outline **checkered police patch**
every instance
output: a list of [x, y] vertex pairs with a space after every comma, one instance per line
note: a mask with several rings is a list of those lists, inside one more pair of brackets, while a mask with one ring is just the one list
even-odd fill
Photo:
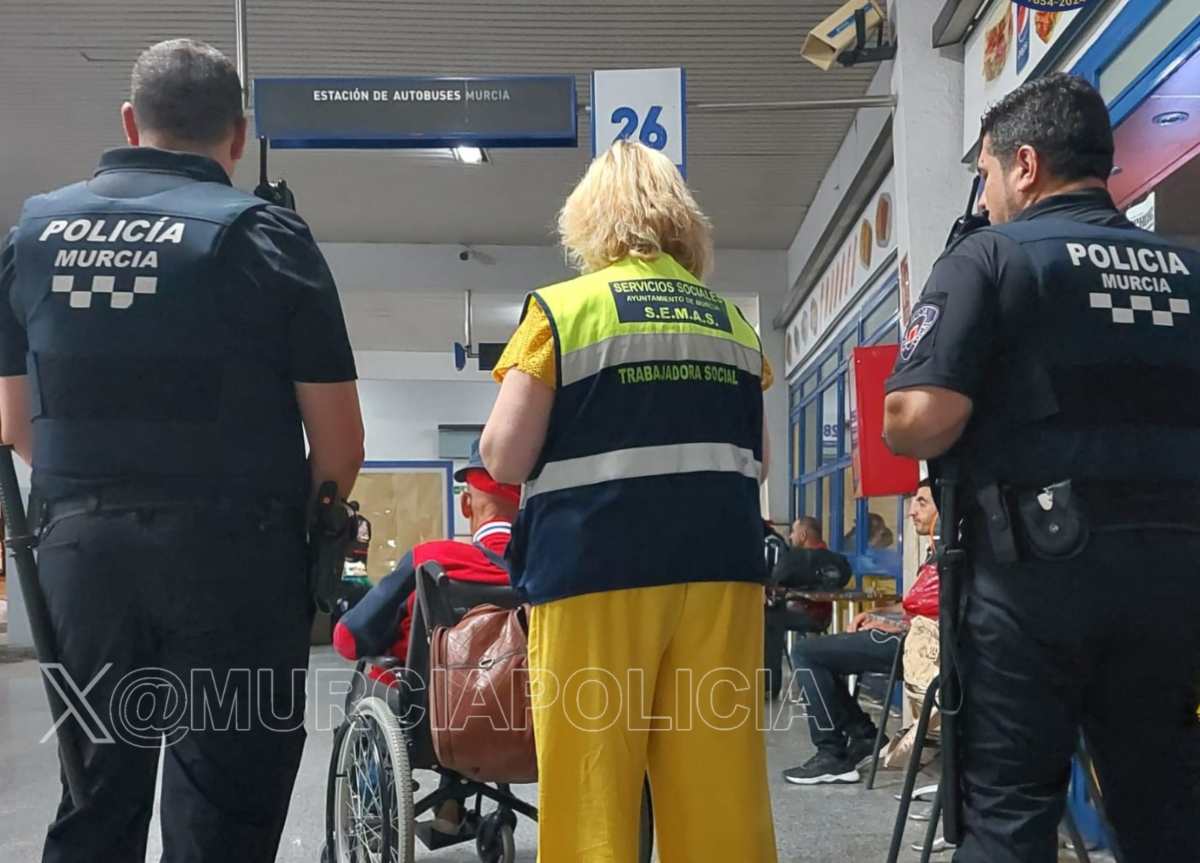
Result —
[[109, 306], [114, 309], [128, 309], [133, 303], [136, 295], [152, 295], [157, 293], [158, 277], [138, 276], [133, 279], [132, 290], [116, 290], [116, 277], [109, 275], [93, 275], [87, 283], [88, 276], [79, 276], [78, 283], [75, 275], [55, 274], [52, 279], [51, 292], [57, 294], [67, 294], [69, 298], [69, 307], [76, 309], [88, 309], [92, 307], [94, 294], [107, 295], [109, 299]]
[[[1191, 315], [1189, 299], [1176, 298], [1158, 299], [1158, 307], [1150, 296], [1142, 295], [1130, 295], [1128, 307], [1115, 302], [1113, 294], [1101, 292], [1090, 292], [1089, 297], [1089, 307], [1110, 312], [1112, 324], [1133, 324], [1140, 319], [1155, 326], [1170, 327], [1175, 326], [1176, 316]], [[1139, 317], [1138, 312], [1146, 313]], [[1167, 308], [1160, 308], [1165, 304]]]
[[940, 316], [940, 309], [937, 305], [930, 303], [922, 303], [915, 308], [905, 328], [901, 344], [900, 356], [902, 361], [909, 360], [922, 340], [931, 332]]

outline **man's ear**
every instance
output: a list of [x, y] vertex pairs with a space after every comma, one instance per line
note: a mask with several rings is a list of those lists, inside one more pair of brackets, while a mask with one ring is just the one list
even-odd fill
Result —
[[469, 489], [465, 489], [460, 496], [460, 510], [463, 517], [469, 521], [472, 517], [473, 511]]
[[129, 145], [134, 147], [139, 146], [140, 138], [140, 133], [137, 124], [133, 106], [129, 101], [122, 104], [121, 113], [122, 124], [126, 140]]
[[231, 142], [230, 155], [231, 160], [236, 163], [242, 159], [245, 153], [247, 137], [248, 121], [243, 115], [235, 122], [234, 134]]
[[1013, 159], [1013, 170], [1017, 172], [1017, 187], [1022, 191], [1026, 191], [1038, 183], [1041, 178], [1041, 171], [1043, 167], [1039, 154], [1032, 146], [1022, 145], [1017, 149]]

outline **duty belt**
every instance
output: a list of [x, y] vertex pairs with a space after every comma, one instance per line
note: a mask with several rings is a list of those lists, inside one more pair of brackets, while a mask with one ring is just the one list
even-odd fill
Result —
[[1200, 484], [1153, 484], [1142, 482], [1063, 481], [1042, 485], [1005, 486], [992, 483], [975, 488], [975, 500], [995, 558], [999, 563], [1013, 563], [1028, 556], [1051, 561], [1070, 559], [1083, 551], [1092, 532], [1157, 529], [1200, 532]]
[[122, 488], [110, 488], [88, 493], [50, 500], [39, 500], [36, 492], [31, 497], [30, 509], [34, 524], [43, 529], [53, 522], [81, 515], [121, 512], [161, 512], [176, 511], [213, 512], [260, 519], [264, 526], [271, 524], [285, 524], [290, 520], [301, 526], [303, 517], [303, 505], [289, 504], [277, 498], [260, 498], [215, 494], [199, 494], [191, 496], [173, 495], [154, 490]]
[[1141, 527], [1156, 526], [1187, 527], [1200, 530], [1200, 484], [1182, 484], [1134, 482], [1080, 482], [1072, 485], [1084, 502], [1088, 519], [1094, 530], [1109, 527], [1134, 526]]

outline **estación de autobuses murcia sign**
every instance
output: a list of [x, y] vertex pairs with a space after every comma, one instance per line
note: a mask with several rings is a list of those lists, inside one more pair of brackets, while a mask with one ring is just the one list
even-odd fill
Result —
[[889, 173], [865, 208], [859, 213], [852, 230], [787, 328], [785, 355], [788, 373], [801, 364], [869, 282], [895, 249], [894, 177]]
[[435, 148], [467, 144], [485, 147], [575, 147], [577, 142], [576, 78], [572, 75], [519, 75], [467, 77], [338, 77], [256, 78], [254, 82], [255, 133], [269, 140], [272, 147], [293, 148]]

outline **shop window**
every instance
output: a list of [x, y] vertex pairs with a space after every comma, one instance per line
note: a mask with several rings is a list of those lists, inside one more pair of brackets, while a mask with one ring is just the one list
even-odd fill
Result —
[[877, 345], [899, 344], [900, 338], [900, 332], [899, 325], [897, 324], [885, 330], [875, 338], [872, 344]]
[[801, 424], [797, 421], [792, 424], [791, 429], [792, 446], [791, 449], [791, 468], [793, 481], [799, 479], [801, 471], [801, 461], [800, 457], [801, 449]]
[[834, 512], [833, 485], [834, 475], [824, 477], [820, 482], [822, 494], [820, 521], [823, 535], [830, 544], [836, 543], [834, 532], [835, 528], [832, 517]]
[[800, 472], [801, 476], [812, 472], [817, 466], [818, 444], [820, 436], [820, 426], [818, 420], [818, 402], [814, 399], [803, 410], [802, 415], [803, 433], [804, 440], [803, 444], [804, 454], [803, 466]]
[[815, 373], [808, 376], [806, 380], [802, 383], [800, 395], [801, 399], [805, 398], [810, 395], [815, 391], [817, 382], [817, 376]]
[[817, 516], [818, 512], [818, 483], [814, 481], [803, 485], [802, 496], [803, 494], [802, 509], [804, 515]]
[[1098, 88], [1105, 101], [1110, 104], [1151, 65], [1162, 52], [1169, 45], [1195, 21], [1196, 11], [1194, 0], [1167, 0], [1142, 26], [1135, 37], [1098, 74]]
[[875, 335], [891, 319], [898, 315], [899, 307], [899, 295], [897, 289], [889, 292], [883, 300], [873, 309], [864, 322], [863, 330], [867, 337]]
[[821, 464], [828, 464], [836, 461], [839, 457], [841, 435], [837, 384], [833, 383], [823, 391], [820, 400], [822, 405], [821, 428]]
[[853, 472], [851, 468], [846, 468], [841, 471], [842, 481], [842, 507], [843, 517], [842, 526], [843, 536], [840, 548], [843, 552], [852, 555], [857, 554], [857, 520], [858, 500], [855, 496], [855, 488]]
[[901, 568], [901, 539], [903, 531], [903, 524], [901, 515], [904, 499], [895, 497], [868, 498], [867, 521], [863, 528], [866, 532], [865, 541], [865, 554], [870, 562], [870, 570], [876, 572], [898, 574]]
[[820, 379], [823, 384], [832, 377], [836, 372], [840, 362], [840, 358], [835, 350], [821, 365], [820, 370]]
[[848, 379], [843, 389], [843, 411], [842, 416], [843, 438], [843, 456], [852, 456], [853, 445], [852, 428], [856, 418], [856, 409], [852, 399], [852, 389]]
[[842, 341], [839, 350], [842, 360], [847, 362], [851, 360], [853, 350], [859, 343], [859, 336], [857, 325]]

